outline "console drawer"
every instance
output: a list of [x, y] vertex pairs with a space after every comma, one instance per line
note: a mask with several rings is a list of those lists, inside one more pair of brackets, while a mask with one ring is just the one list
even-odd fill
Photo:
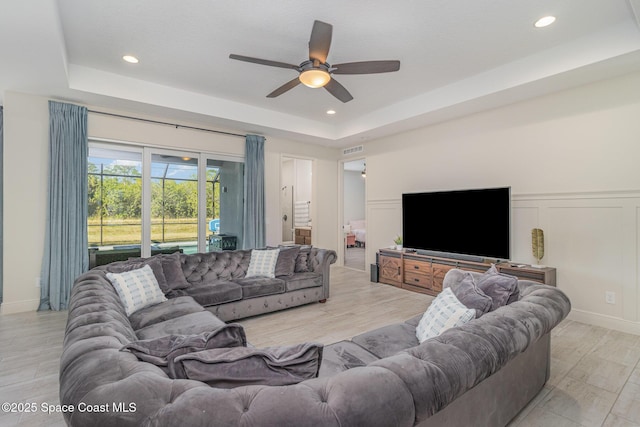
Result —
[[423, 261], [408, 259], [404, 259], [404, 266], [405, 272], [412, 272], [416, 274], [422, 274], [431, 277], [432, 273], [432, 269], [431, 264]]
[[432, 283], [432, 277], [430, 273], [426, 274], [423, 272], [416, 272], [412, 270], [405, 270], [404, 283], [410, 284], [416, 286], [423, 287], [421, 288], [431, 289]]

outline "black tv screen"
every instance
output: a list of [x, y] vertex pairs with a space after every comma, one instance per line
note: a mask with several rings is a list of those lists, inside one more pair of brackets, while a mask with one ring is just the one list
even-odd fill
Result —
[[440, 253], [443, 255], [456, 254], [508, 260], [510, 256], [510, 187], [478, 189], [403, 194], [402, 199], [403, 231], [404, 248]]

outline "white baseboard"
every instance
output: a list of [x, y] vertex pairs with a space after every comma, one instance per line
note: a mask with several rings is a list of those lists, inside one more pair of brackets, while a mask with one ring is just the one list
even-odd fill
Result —
[[12, 314], [26, 312], [32, 312], [37, 311], [40, 302], [39, 298], [34, 300], [28, 300], [12, 302], [3, 302], [0, 306], [0, 315]]
[[640, 322], [634, 322], [618, 318], [581, 310], [572, 309], [568, 316], [568, 319], [592, 325], [606, 328], [622, 332], [636, 335], [640, 335]]

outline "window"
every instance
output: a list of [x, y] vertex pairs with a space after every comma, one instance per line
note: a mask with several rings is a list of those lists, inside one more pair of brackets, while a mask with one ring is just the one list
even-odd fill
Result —
[[90, 247], [105, 247], [127, 245], [140, 245], [142, 233], [142, 154], [138, 152], [133, 152], [114, 150], [90, 149], [88, 161], [88, 241]]
[[242, 239], [243, 191], [244, 165], [241, 159], [214, 155], [91, 143], [88, 157], [89, 207], [88, 229], [91, 266], [142, 255], [147, 256], [162, 252], [171, 252], [178, 250], [187, 253], [239, 248]]

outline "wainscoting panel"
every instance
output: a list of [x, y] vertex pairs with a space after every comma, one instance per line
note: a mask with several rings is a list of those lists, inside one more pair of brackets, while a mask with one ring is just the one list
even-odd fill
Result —
[[[573, 306], [578, 309], [622, 318], [623, 283], [622, 279], [623, 263], [623, 252], [622, 207], [603, 207], [584, 206], [580, 207], [549, 207], [549, 237], [547, 246], [550, 260], [563, 267], [556, 272], [559, 286], [571, 296]], [[607, 304], [605, 300], [605, 292], [615, 292], [616, 304]]]
[[[638, 311], [640, 306], [638, 268], [639, 264], [640, 216], [640, 192], [620, 193], [556, 194], [531, 196], [513, 195], [513, 240], [514, 255], [519, 256], [526, 246], [530, 248], [530, 228], [536, 226], [544, 230], [545, 244], [545, 255], [541, 263], [557, 268], [557, 286], [568, 294], [572, 302], [571, 319], [633, 333], [640, 334], [640, 325]], [[606, 303], [606, 293], [613, 293], [614, 303]], [[533, 208], [537, 208], [538, 223], [534, 224]], [[530, 253], [522, 262], [533, 263]], [[524, 233], [528, 227], [529, 234]]]
[[539, 228], [539, 214], [540, 208], [537, 206], [512, 206], [511, 225], [511, 258], [514, 262], [530, 264], [536, 263], [536, 259], [533, 256], [531, 245], [531, 230], [534, 228]]

